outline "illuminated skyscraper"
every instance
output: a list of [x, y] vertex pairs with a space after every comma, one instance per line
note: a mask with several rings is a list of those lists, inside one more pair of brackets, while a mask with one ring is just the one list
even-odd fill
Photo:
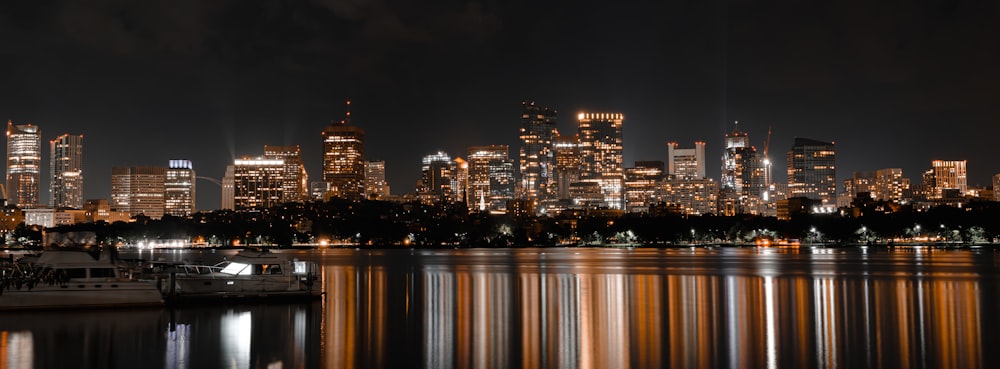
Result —
[[822, 201], [823, 205], [835, 205], [836, 191], [835, 150], [834, 143], [802, 138], [796, 138], [793, 147], [787, 152], [788, 197], [805, 197]]
[[[506, 200], [500, 197], [509, 191], [512, 198], [514, 185], [512, 175], [513, 166], [508, 156], [508, 145], [489, 145], [487, 146], [473, 146], [468, 148], [468, 185], [466, 202], [471, 210], [499, 210], [499, 203], [494, 203], [502, 200], [505, 206]], [[502, 184], [510, 188], [492, 188], [491, 186]], [[503, 176], [503, 178], [495, 177], [496, 176]], [[507, 178], [508, 173], [511, 178]]]
[[366, 186], [365, 192], [369, 199], [379, 200], [388, 198], [390, 194], [390, 189], [385, 177], [385, 161], [367, 161], [366, 164], [365, 186]]
[[83, 198], [82, 187], [83, 183], [82, 164], [82, 135], [75, 135], [63, 134], [50, 142], [50, 195], [49, 206], [56, 208], [69, 208], [80, 209], [83, 205]]
[[304, 201], [309, 198], [308, 187], [308, 175], [305, 167], [301, 159], [301, 151], [299, 145], [287, 146], [264, 145], [264, 159], [283, 160], [286, 166], [284, 174], [285, 178], [283, 189], [284, 202], [299, 202]]
[[845, 181], [846, 185], [845, 191], [852, 199], [861, 193], [868, 192], [873, 199], [883, 201], [903, 202], [905, 191], [909, 190], [910, 184], [908, 178], [903, 177], [901, 168], [886, 168], [870, 172], [855, 172], [853, 178]]
[[695, 143], [695, 147], [688, 149], [680, 149], [676, 142], [667, 142], [668, 154], [668, 174], [672, 175], [676, 178], [685, 179], [699, 179], [706, 178], [705, 157], [705, 151], [706, 143], [701, 141]]
[[422, 164], [421, 169], [422, 173], [420, 182], [417, 189], [418, 195], [422, 201], [429, 202], [439, 201], [443, 199], [453, 200], [457, 193], [453, 189], [455, 173], [456, 169], [455, 164], [447, 153], [439, 150], [437, 153], [426, 155], [422, 158]]
[[167, 168], [161, 167], [131, 166], [133, 167], [113, 167], [111, 181], [111, 205], [113, 209], [126, 212], [133, 216], [142, 214], [153, 219], [159, 219], [163, 216], [165, 209], [165, 176]]
[[532, 102], [522, 101], [522, 107], [521, 126], [519, 136], [520, 143], [519, 156], [519, 172], [520, 176], [517, 188], [517, 197], [535, 200], [548, 198], [552, 193], [554, 163], [553, 140], [556, 132], [557, 111], [537, 106]]
[[658, 202], [657, 196], [657, 186], [664, 178], [664, 163], [661, 161], [637, 161], [634, 168], [624, 168], [626, 207], [627, 212], [644, 212], [648, 211], [650, 205]]
[[767, 172], [762, 158], [758, 156], [756, 148], [751, 145], [748, 133], [740, 132], [737, 127], [734, 131], [725, 135], [725, 149], [723, 153], [719, 200], [721, 214], [729, 216], [742, 213], [759, 214], [762, 209], [762, 195], [767, 191]]
[[38, 126], [29, 124], [25, 125], [13, 125], [12, 121], [8, 121], [7, 138], [7, 165], [6, 188], [9, 204], [24, 208], [31, 208], [39, 206], [40, 167], [42, 158], [41, 147], [41, 133]]
[[165, 214], [180, 217], [188, 216], [196, 211], [195, 201], [196, 197], [196, 175], [190, 160], [170, 160], [165, 173], [164, 194]]
[[234, 210], [264, 209], [284, 203], [284, 191], [286, 163], [279, 159], [272, 159], [244, 157], [235, 161], [233, 166], [234, 170]]
[[571, 200], [569, 188], [572, 183], [579, 182], [582, 168], [582, 158], [580, 150], [579, 135], [574, 135], [570, 136], [566, 135], [558, 135], [555, 140], [554, 146], [555, 160], [554, 181], [556, 189], [555, 194], [558, 199], [563, 200]]
[[932, 160], [933, 183], [924, 183], [928, 191], [928, 198], [939, 199], [946, 197], [947, 191], [952, 190], [957, 191], [957, 195], [964, 196], [967, 190], [966, 160], [951, 161], [949, 160]]
[[606, 205], [612, 209], [624, 209], [623, 182], [623, 154], [622, 137], [623, 115], [619, 113], [580, 113], [578, 117], [579, 125], [578, 131], [582, 161], [581, 181], [598, 183], [604, 196]]
[[364, 150], [365, 131], [361, 128], [350, 124], [350, 100], [347, 104], [346, 118], [338, 123], [331, 124], [322, 132], [323, 142], [323, 181], [330, 183], [338, 197], [357, 199], [364, 198], [365, 165]]

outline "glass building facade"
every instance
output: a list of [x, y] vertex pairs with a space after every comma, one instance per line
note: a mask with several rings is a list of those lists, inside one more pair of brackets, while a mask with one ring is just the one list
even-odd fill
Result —
[[80, 209], [83, 205], [83, 198], [82, 143], [83, 135], [77, 135], [63, 134], [50, 142], [50, 183], [49, 190], [50, 196], [49, 205], [54, 208], [67, 208]]

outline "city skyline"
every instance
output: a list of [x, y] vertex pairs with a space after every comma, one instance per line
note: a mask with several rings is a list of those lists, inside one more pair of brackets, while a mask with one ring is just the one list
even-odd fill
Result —
[[[899, 167], [914, 183], [932, 160], [968, 160], [969, 185], [987, 186], [1000, 168], [987, 138], [997, 134], [1000, 112], [991, 90], [1000, 80], [1000, 52], [988, 36], [1000, 32], [995, 4], [958, 4], [948, 7], [845, 3], [802, 6], [766, 6], [720, 2], [690, 4], [456, 3], [413, 8], [325, 1], [288, 2], [271, 6], [180, 1], [160, 10], [156, 4], [100, 2], [10, 3], [0, 4], [0, 81], [0, 118], [41, 126], [45, 141], [64, 133], [86, 134], [84, 198], [108, 198], [111, 167], [161, 165], [174, 157], [190, 158], [199, 175], [219, 179], [235, 158], [257, 154], [263, 145], [301, 145], [303, 161], [311, 178], [319, 178], [322, 146], [317, 133], [343, 116], [342, 101], [353, 99], [354, 124], [366, 130], [365, 160], [385, 160], [387, 181], [395, 193], [408, 192], [420, 177], [420, 157], [441, 150], [458, 157], [470, 146], [504, 144], [517, 151], [520, 101], [528, 99], [562, 113], [557, 130], [572, 133], [575, 114], [593, 111], [622, 112], [627, 118], [623, 128], [624, 167], [643, 160], [666, 160], [666, 142], [706, 142], [707, 176], [718, 179], [723, 136], [737, 119], [759, 149], [770, 126], [774, 180], [784, 182], [782, 157], [796, 136], [837, 143], [838, 184], [856, 172]], [[199, 209], [219, 207], [219, 187], [199, 180]], [[49, 188], [46, 175], [39, 188]]]

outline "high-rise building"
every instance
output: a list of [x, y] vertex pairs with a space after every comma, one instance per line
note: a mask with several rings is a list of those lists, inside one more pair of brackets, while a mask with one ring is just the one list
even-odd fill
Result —
[[744, 213], [755, 214], [761, 213], [764, 207], [763, 200], [767, 191], [767, 172], [762, 159], [758, 156], [756, 148], [751, 145], [748, 133], [740, 132], [737, 127], [734, 131], [725, 135], [725, 149], [723, 153], [719, 200], [720, 206], [720, 213], [724, 215], [732, 215]]
[[9, 204], [24, 208], [33, 208], [39, 205], [39, 194], [41, 163], [42, 158], [41, 147], [41, 133], [39, 127], [31, 124], [21, 125], [14, 125], [9, 119], [7, 133], [7, 165], [6, 188]]
[[286, 166], [285, 171], [285, 181], [283, 185], [283, 202], [299, 202], [304, 201], [309, 198], [308, 187], [308, 174], [301, 158], [301, 150], [298, 145], [286, 146], [264, 145], [264, 159], [283, 160]]
[[581, 181], [594, 182], [598, 183], [605, 198], [605, 204], [608, 208], [623, 210], [624, 206], [623, 146], [622, 139], [623, 113], [579, 113], [578, 118], [578, 130], [582, 162]]
[[862, 193], [868, 192], [872, 199], [883, 201], [903, 202], [906, 192], [910, 187], [909, 179], [904, 177], [901, 168], [887, 168], [874, 171], [862, 172], [855, 172], [852, 179], [845, 180], [845, 191], [849, 197], [853, 199]]
[[717, 210], [718, 195], [719, 189], [718, 182], [710, 178], [691, 179], [679, 178], [671, 176], [663, 181], [656, 196], [658, 200], [666, 204], [679, 207], [684, 214], [691, 215], [696, 215], [715, 214]]
[[701, 141], [695, 143], [695, 147], [688, 149], [679, 149], [677, 142], [667, 142], [668, 154], [668, 174], [681, 179], [697, 179], [706, 178], [705, 155], [705, 151], [706, 143]]
[[514, 161], [506, 157], [505, 159], [493, 160], [489, 161], [489, 173], [490, 183], [489, 194], [489, 209], [502, 210], [506, 210], [508, 201], [514, 198], [515, 189], [514, 166]]
[[[512, 164], [510, 164], [511, 178], [493, 178], [499, 175], [507, 176], [507, 172], [504, 163], [510, 163], [507, 145], [489, 145], [485, 146], [473, 146], [468, 148], [468, 185], [466, 193], [466, 201], [470, 209], [487, 210], [501, 210], [494, 206], [494, 200], [501, 200], [500, 198], [494, 199], [494, 194], [498, 195], [506, 192], [507, 188], [492, 189], [491, 184], [498, 184], [509, 181], [512, 198], [513, 193]], [[507, 199], [503, 199], [504, 207]]]
[[231, 210], [235, 209], [234, 203], [235, 189], [235, 169], [234, 165], [227, 165], [226, 171], [221, 182], [221, 209]]
[[80, 209], [83, 205], [83, 196], [82, 187], [83, 183], [82, 162], [82, 135], [63, 134], [50, 142], [50, 195], [49, 206], [56, 208], [69, 208]]
[[234, 210], [266, 209], [284, 203], [284, 191], [286, 163], [280, 159], [266, 159], [262, 157], [244, 157], [234, 161]]
[[380, 200], [388, 198], [390, 194], [390, 189], [385, 178], [385, 161], [366, 161], [365, 172], [365, 192], [369, 199]]
[[580, 181], [582, 165], [582, 158], [580, 150], [579, 135], [574, 135], [570, 136], [566, 135], [560, 135], [556, 137], [554, 145], [555, 161], [555, 168], [554, 172], [556, 192], [555, 193], [557, 199], [564, 200], [571, 200], [569, 189], [571, 184]]
[[821, 200], [823, 205], [834, 205], [836, 200], [836, 191], [835, 148], [833, 142], [825, 142], [803, 138], [796, 138], [793, 147], [787, 152], [788, 197], [806, 197], [812, 199]]
[[650, 205], [658, 202], [657, 193], [657, 187], [664, 178], [664, 163], [661, 161], [635, 161], [635, 168], [624, 168], [625, 184], [626, 210], [629, 212], [644, 212], [648, 211]]
[[167, 168], [163, 167], [132, 166], [130, 167], [113, 167], [111, 182], [111, 205], [114, 210], [127, 212], [133, 216], [141, 214], [153, 219], [159, 219], [163, 216], [165, 209], [165, 176]]
[[522, 101], [521, 126], [519, 136], [520, 145], [519, 152], [519, 172], [520, 176], [517, 188], [517, 197], [535, 200], [548, 198], [552, 193], [554, 162], [553, 142], [556, 132], [557, 111], [538, 106], [533, 102]]
[[455, 195], [456, 201], [466, 201], [469, 182], [469, 163], [465, 160], [459, 157], [453, 158], [453, 165], [454, 171], [452, 181], [452, 189]]
[[332, 123], [322, 132], [323, 142], [323, 180], [331, 184], [337, 196], [346, 198], [359, 199], [364, 197], [365, 166], [364, 151], [365, 130], [359, 127], [351, 125], [350, 118], [350, 102], [348, 100], [346, 118], [338, 123]]
[[957, 191], [957, 196], [964, 196], [967, 190], [966, 160], [932, 160], [932, 183], [925, 183], [928, 193], [928, 198], [937, 199], [947, 198], [948, 192], [952, 192]]
[[420, 181], [418, 185], [417, 192], [422, 201], [429, 202], [444, 200], [452, 201], [456, 195], [454, 188], [456, 165], [452, 160], [448, 154], [442, 151], [438, 151], [437, 153], [426, 155], [422, 158], [422, 164], [421, 169], [422, 173]]
[[168, 161], [168, 166], [165, 172], [164, 195], [165, 214], [180, 217], [185, 217], [190, 215], [196, 211], [196, 175], [190, 160], [184, 160], [177, 159]]

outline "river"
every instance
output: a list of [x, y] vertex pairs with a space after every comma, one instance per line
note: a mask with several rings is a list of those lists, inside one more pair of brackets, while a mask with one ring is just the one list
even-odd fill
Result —
[[[698, 368], [855, 368], [878, 367], [925, 368], [1000, 368], [1000, 352], [989, 348], [1000, 342], [1000, 254], [993, 248], [941, 249], [926, 247], [868, 248], [726, 248], [616, 249], [582, 248], [514, 249], [375, 250], [337, 249], [281, 252], [321, 263], [322, 302], [249, 304], [147, 309], [0, 313], [0, 368]], [[226, 252], [184, 250], [141, 255], [146, 258], [207, 261], [220, 259]]]

